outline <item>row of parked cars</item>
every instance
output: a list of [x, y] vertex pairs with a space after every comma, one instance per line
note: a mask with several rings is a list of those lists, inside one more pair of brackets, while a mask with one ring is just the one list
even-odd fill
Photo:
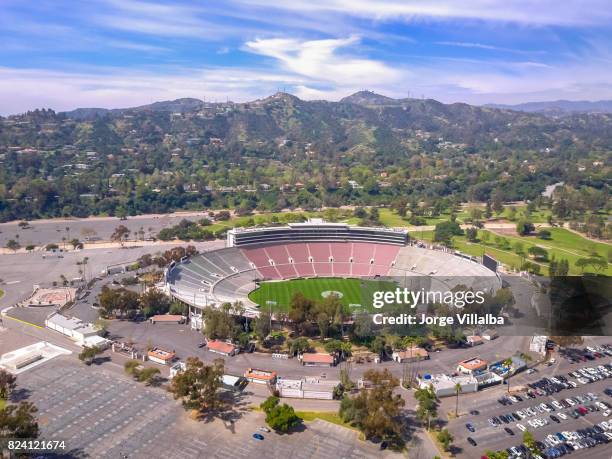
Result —
[[[612, 409], [612, 405], [605, 401], [599, 401], [597, 396], [591, 392], [589, 393], [543, 403], [498, 416], [487, 419], [490, 425], [496, 427], [501, 425], [502, 423], [507, 424], [517, 421], [516, 427], [522, 431], [526, 430], [524, 423], [535, 429], [546, 426], [550, 423], [549, 419], [558, 424], [570, 417], [575, 419], [588, 413], [602, 410], [605, 417], [609, 416]], [[543, 413], [546, 416], [540, 417]], [[514, 433], [507, 432], [511, 435]]]
[[576, 378], [576, 380], [582, 384], [588, 384], [597, 381], [612, 377], [612, 365], [608, 364], [603, 364], [596, 367], [587, 367], [578, 369], [569, 373], [569, 376]]
[[563, 348], [559, 350], [559, 354], [565, 358], [571, 363], [590, 361], [607, 356], [612, 356], [612, 344], [604, 344], [606, 345], [590, 346], [582, 349], [572, 348]]
[[612, 422], [604, 421], [590, 427], [573, 431], [564, 431], [549, 435], [540, 441], [536, 441], [536, 446], [540, 454], [532, 454], [524, 444], [508, 448], [507, 451], [510, 459], [514, 459], [531, 457], [535, 459], [556, 459], [577, 450], [594, 447], [601, 444], [608, 444], [612, 439]]

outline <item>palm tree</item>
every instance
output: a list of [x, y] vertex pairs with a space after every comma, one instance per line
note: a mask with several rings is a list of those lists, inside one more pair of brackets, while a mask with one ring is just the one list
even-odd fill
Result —
[[[511, 366], [513, 362], [511, 358], [508, 358], [503, 361], [503, 365], [509, 367], [507, 368], [510, 369]], [[509, 370], [508, 371], [508, 377], [506, 378], [507, 388], [508, 394], [510, 390], [510, 377]]]
[[459, 395], [462, 391], [462, 387], [460, 383], [456, 383], [455, 385], [456, 399], [456, 405], [455, 416], [458, 417], [458, 407]]

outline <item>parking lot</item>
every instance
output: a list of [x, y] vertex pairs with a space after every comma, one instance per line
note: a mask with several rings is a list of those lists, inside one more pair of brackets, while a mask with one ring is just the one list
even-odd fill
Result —
[[[591, 440], [563, 439], [556, 438], [555, 433], [581, 431], [584, 437], [600, 438], [601, 442], [610, 441], [603, 433], [604, 429], [594, 426], [611, 418], [603, 415], [607, 410], [606, 404], [612, 406], [612, 398], [604, 392], [612, 385], [611, 357], [603, 354], [601, 358], [573, 363], [563, 359], [554, 366], [546, 367], [529, 375], [523, 374], [520, 378], [533, 387], [527, 386], [531, 397], [523, 390], [515, 401], [510, 401], [501, 387], [490, 398], [471, 394], [461, 397], [463, 410], [472, 412], [450, 422], [449, 429], [456, 438], [456, 444], [462, 448], [464, 457], [480, 457], [487, 450], [501, 450], [522, 444], [523, 430], [519, 425], [532, 432], [537, 440], [542, 442], [540, 448], [547, 451], [550, 457], [557, 457], [568, 454], [572, 457], [610, 458], [610, 446], [606, 444], [587, 446]], [[592, 382], [580, 382], [568, 373], [583, 375], [577, 370], [595, 369], [600, 366], [606, 370], [593, 370]], [[571, 443], [568, 452], [560, 451], [559, 455], [554, 450], [563, 450], [561, 444]], [[569, 453], [572, 443], [579, 449]], [[473, 439], [477, 446], [468, 443], [468, 437]], [[467, 422], [471, 425], [472, 433], [466, 426]], [[583, 406], [583, 412], [574, 412]], [[589, 432], [582, 429], [598, 429]]]
[[102, 366], [87, 367], [67, 357], [59, 357], [53, 361], [28, 370], [19, 376], [19, 393], [37, 405], [42, 438], [50, 440], [65, 440], [66, 452], [75, 457], [116, 458], [120, 457], [141, 458], [159, 457], [176, 458], [288, 458], [326, 458], [330, 457], [363, 458], [394, 457], [392, 452], [381, 452], [376, 445], [358, 440], [357, 432], [319, 420], [305, 424], [302, 432], [286, 435], [264, 432], [264, 440], [258, 441], [251, 436], [264, 424], [264, 414], [242, 407], [237, 416], [209, 422], [191, 420], [178, 402], [162, 389], [148, 388]]

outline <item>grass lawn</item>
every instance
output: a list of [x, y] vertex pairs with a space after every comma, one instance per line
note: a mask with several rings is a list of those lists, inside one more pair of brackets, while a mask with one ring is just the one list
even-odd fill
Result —
[[323, 412], [301, 411], [296, 411], [296, 415], [305, 421], [312, 421], [316, 419], [321, 419], [328, 422], [339, 425], [346, 428], [357, 430], [349, 424], [343, 421], [337, 412]]
[[[554, 255], [558, 260], [567, 259], [570, 265], [570, 275], [579, 275], [583, 272], [575, 266], [575, 262], [580, 258], [589, 256], [590, 252], [594, 250], [606, 259], [610, 245], [605, 243], [591, 241], [563, 228], [549, 228], [552, 240], [543, 240], [533, 236], [526, 237], [502, 235], [486, 230], [479, 230], [478, 236], [482, 241], [471, 243], [463, 236], [453, 237], [454, 246], [457, 250], [471, 255], [482, 256], [483, 251], [492, 256], [505, 265], [512, 267], [519, 267], [522, 259], [514, 252], [514, 245], [520, 241], [526, 251], [532, 246], [538, 245], [546, 249], [549, 253], [549, 259]], [[433, 231], [410, 231], [411, 237], [431, 242], [433, 238]], [[496, 236], [502, 237], [509, 241], [510, 249], [502, 249], [496, 246], [494, 240]], [[539, 263], [542, 267], [542, 274], [547, 274], [548, 268], [548, 263]], [[607, 269], [600, 274], [612, 275], [612, 266], [608, 265]], [[482, 235], [489, 232], [489, 239], [485, 244], [482, 240]]]
[[6, 404], [5, 400], [0, 398], [0, 410], [4, 409], [4, 408]]
[[262, 282], [259, 288], [249, 294], [249, 298], [263, 308], [268, 307], [267, 301], [273, 301], [272, 310], [286, 312], [289, 308], [291, 299], [295, 293], [300, 292], [307, 298], [318, 301], [322, 301], [324, 292], [338, 292], [342, 295], [340, 301], [346, 305], [361, 305], [353, 308], [363, 307], [371, 311], [371, 301], [373, 292], [379, 290], [391, 290], [395, 288], [395, 283], [387, 281], [335, 278], [313, 278], [311, 279], [298, 279], [283, 281]]
[[1, 288], [0, 290], [0, 297], [1, 299], [4, 295], [5, 293]]
[[405, 227], [410, 226], [408, 222], [395, 212], [390, 209], [386, 208], [380, 208], [379, 211], [379, 219], [382, 225], [386, 227]]

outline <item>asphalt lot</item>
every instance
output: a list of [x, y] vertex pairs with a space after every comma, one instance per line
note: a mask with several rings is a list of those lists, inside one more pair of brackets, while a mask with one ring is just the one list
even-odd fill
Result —
[[[119, 249], [88, 249], [63, 253], [63, 258], [50, 255], [43, 259], [41, 252], [9, 254], [0, 256], [0, 278], [3, 282], [2, 288], [6, 293], [0, 300], [0, 309], [24, 300], [32, 293], [34, 284], [39, 284], [43, 286], [50, 285], [54, 281], [60, 282], [60, 278], [62, 274], [69, 280], [81, 276], [77, 263], [87, 257], [86, 274], [88, 279], [101, 273], [103, 269], [110, 265], [133, 261], [145, 254], [153, 254], [177, 246], [186, 245], [177, 243], [172, 245], [134, 247]], [[223, 246], [223, 241], [213, 241], [193, 244], [199, 250], [206, 250]]]
[[[460, 418], [449, 421], [448, 428], [456, 439], [455, 444], [462, 449], [461, 457], [472, 458], [480, 458], [486, 449], [499, 450], [522, 443], [523, 433], [516, 427], [517, 421], [493, 428], [488, 422], [489, 418], [535, 406], [542, 403], [592, 392], [602, 400], [612, 403], [612, 399], [603, 393], [604, 388], [612, 387], [612, 379], [607, 379], [584, 385], [579, 384], [577, 388], [567, 389], [550, 396], [541, 396], [534, 399], [523, 397], [524, 401], [505, 406], [498, 403], [497, 399], [507, 392], [504, 385], [481, 393], [460, 395]], [[596, 411], [574, 420], [570, 417], [558, 424], [550, 420], [549, 415], [554, 413], [540, 413], [536, 416], [525, 419], [520, 422], [540, 440], [551, 434], [562, 431], [571, 431], [591, 426], [607, 419], [603, 417], [601, 411]], [[533, 382], [545, 376], [563, 375], [567, 377], [567, 373], [580, 368], [596, 366], [603, 362], [610, 363], [610, 357], [579, 364], [571, 364], [562, 358], [555, 366], [543, 367], [532, 375], [523, 374], [511, 379], [513, 387], [522, 383]], [[573, 452], [567, 457], [610, 459], [612, 447], [608, 444]], [[527, 420], [534, 418], [546, 418], [551, 422], [544, 427], [533, 429], [527, 424]], [[443, 399], [442, 412], [454, 412], [455, 397]], [[611, 342], [609, 337], [588, 338], [589, 342], [604, 343]], [[476, 432], [470, 433], [464, 425], [469, 422], [475, 427]], [[476, 448], [467, 443], [467, 437], [472, 437], [477, 443]], [[508, 426], [516, 435], [511, 436], [503, 430]], [[471, 410], [479, 410], [479, 415], [466, 414]]]
[[193, 212], [182, 214], [147, 215], [128, 217], [125, 221], [115, 217], [96, 217], [85, 219], [61, 219], [39, 220], [31, 221], [29, 229], [21, 229], [16, 222], [0, 223], [0, 247], [4, 247], [9, 239], [17, 239], [22, 246], [30, 245], [43, 245], [53, 242], [60, 244], [65, 236], [68, 240], [75, 238], [84, 241], [88, 230], [96, 231], [93, 237], [108, 241], [115, 228], [120, 225], [124, 225], [134, 234], [142, 228], [145, 232], [145, 238], [156, 235], [162, 228], [175, 225], [183, 219], [197, 221], [207, 216], [207, 212]]
[[148, 388], [106, 369], [106, 365], [87, 367], [71, 358], [62, 357], [27, 371], [18, 378], [20, 393], [38, 406], [42, 438], [50, 440], [65, 440], [66, 451], [75, 457], [116, 458], [125, 454], [131, 458], [273, 458], [371, 458], [396, 456], [390, 452], [381, 453], [376, 445], [358, 440], [356, 432], [319, 420], [303, 425], [303, 431], [288, 435], [264, 433], [264, 441], [253, 440], [252, 435], [265, 422], [263, 413], [249, 411], [244, 403], [239, 403], [227, 417], [208, 422], [192, 420], [179, 404], [161, 389]]

